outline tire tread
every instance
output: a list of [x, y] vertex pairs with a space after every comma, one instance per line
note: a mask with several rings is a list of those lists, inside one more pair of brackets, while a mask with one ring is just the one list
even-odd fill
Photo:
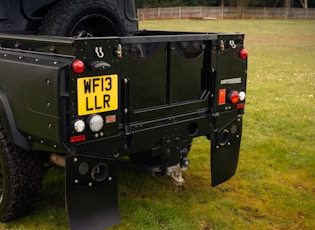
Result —
[[35, 153], [30, 153], [16, 146], [12, 145], [9, 141], [2, 123], [0, 119], [0, 158], [2, 169], [2, 176], [4, 180], [3, 183], [2, 198], [0, 202], [0, 219], [3, 223], [17, 218], [33, 209], [38, 200], [39, 200], [42, 186], [42, 182], [43, 168], [41, 162]]

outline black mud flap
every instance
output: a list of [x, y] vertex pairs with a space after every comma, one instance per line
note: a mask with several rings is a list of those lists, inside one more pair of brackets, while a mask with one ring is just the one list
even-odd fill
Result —
[[66, 203], [70, 228], [73, 230], [101, 230], [120, 223], [121, 221], [118, 204], [117, 185], [117, 177], [116, 175], [114, 161], [78, 156], [73, 156], [66, 158]]
[[222, 183], [230, 178], [235, 175], [236, 170], [238, 162], [240, 146], [241, 141], [242, 125], [242, 117], [237, 117], [230, 123], [218, 131], [214, 133], [211, 137], [211, 167], [212, 187]]

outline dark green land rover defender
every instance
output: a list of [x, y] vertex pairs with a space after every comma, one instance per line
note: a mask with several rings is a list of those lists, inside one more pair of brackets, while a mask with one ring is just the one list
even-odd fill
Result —
[[237, 167], [242, 131], [242, 118], [245, 106], [247, 67], [247, 52], [244, 48], [244, 35], [239, 33], [232, 34], [216, 33], [200, 33], [138, 30], [135, 4], [133, 0], [1, 0], [0, 5], [0, 220], [4, 222], [17, 218], [31, 210], [39, 197], [45, 163], [50, 162], [65, 167], [66, 204], [70, 229], [102, 229], [120, 223], [120, 217], [117, 199], [117, 187], [116, 164], [120, 158], [128, 156], [133, 164], [142, 166], [154, 176], [171, 176], [179, 186], [184, 181], [182, 173], [189, 165], [188, 155], [194, 137], [205, 136], [211, 141], [211, 163], [212, 185], [216, 186], [232, 177]]

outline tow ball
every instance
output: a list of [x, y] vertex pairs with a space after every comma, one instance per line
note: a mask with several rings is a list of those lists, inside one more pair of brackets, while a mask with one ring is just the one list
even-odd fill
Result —
[[172, 178], [174, 181], [176, 187], [176, 191], [177, 193], [178, 186], [184, 185], [182, 184], [186, 182], [185, 181], [183, 177], [183, 172], [188, 169], [189, 163], [189, 159], [185, 157], [185, 158], [182, 159], [181, 162], [175, 165], [168, 167], [167, 167], [166, 171], [166, 175], [172, 177]]

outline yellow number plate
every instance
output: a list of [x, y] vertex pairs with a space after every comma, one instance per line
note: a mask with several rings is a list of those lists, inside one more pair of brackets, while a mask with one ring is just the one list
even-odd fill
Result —
[[111, 111], [118, 109], [118, 77], [117, 73], [112, 75], [108, 75], [78, 78], [77, 81], [77, 87], [78, 109], [78, 114], [79, 116]]

